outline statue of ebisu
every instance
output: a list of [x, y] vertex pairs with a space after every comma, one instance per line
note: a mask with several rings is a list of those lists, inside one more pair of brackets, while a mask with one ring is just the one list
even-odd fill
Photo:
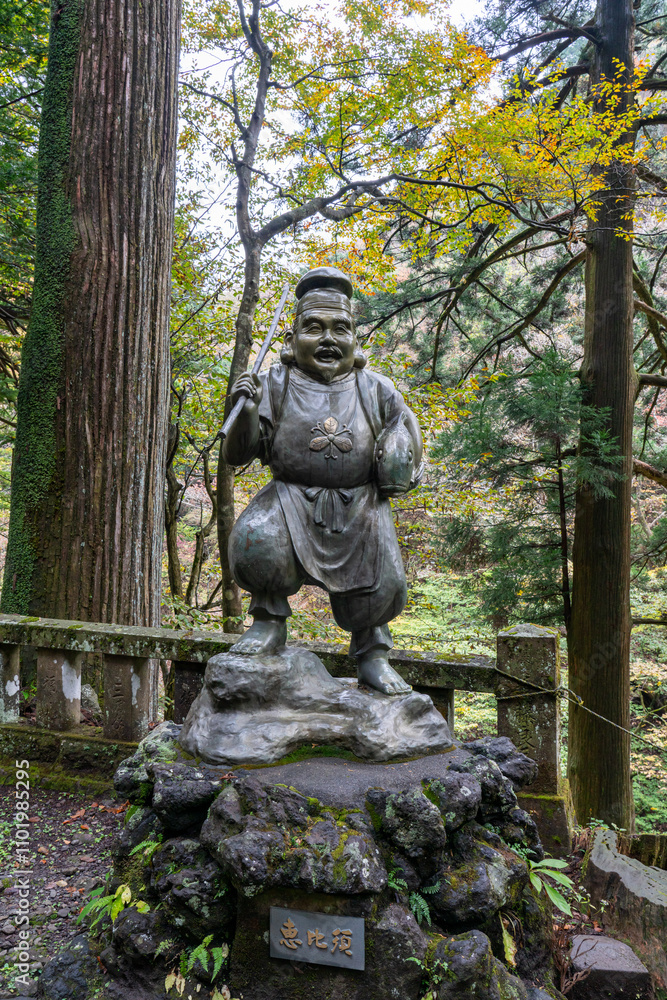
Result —
[[352, 283], [344, 273], [333, 267], [319, 267], [303, 275], [295, 288], [296, 308], [292, 330], [285, 335], [280, 362], [259, 374], [243, 374], [231, 389], [233, 403], [246, 396], [246, 402], [223, 444], [223, 458], [232, 466], [243, 466], [257, 458], [271, 469], [273, 479], [255, 495], [234, 525], [229, 542], [230, 565], [237, 584], [251, 594], [250, 612], [254, 623], [234, 645], [235, 652], [247, 655], [270, 654], [286, 644], [286, 620], [291, 614], [288, 598], [308, 583], [328, 592], [337, 625], [351, 633], [350, 652], [356, 657], [359, 681], [387, 695], [404, 694], [411, 689], [390, 665], [386, 655], [393, 644], [388, 625], [404, 608], [407, 596], [406, 581], [389, 499], [415, 488], [422, 474], [422, 438], [417, 420], [390, 379], [366, 368], [366, 359], [358, 343], [352, 307]]

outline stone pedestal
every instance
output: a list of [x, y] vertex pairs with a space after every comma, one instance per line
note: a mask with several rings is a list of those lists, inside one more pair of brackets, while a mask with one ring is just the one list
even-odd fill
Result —
[[[548, 979], [550, 919], [534, 899], [525, 860], [507, 845], [519, 845], [535, 859], [543, 856], [534, 822], [517, 807], [516, 789], [535, 777], [535, 765], [504, 739], [489, 738], [404, 762], [380, 764], [322, 757], [269, 767], [235, 768], [190, 759], [181, 749], [181, 728], [172, 722], [157, 726], [115, 773], [116, 790], [133, 804], [114, 853], [109, 892], [123, 884], [151, 907], [139, 913], [130, 906], [119, 915], [99, 947], [101, 962], [124, 988], [142, 986], [150, 996], [158, 993], [182, 949], [212, 936], [211, 946], [229, 956], [214, 984], [223, 995], [253, 1000], [296, 1000], [301, 997], [328, 1000], [420, 1000], [433, 988], [438, 1000], [500, 1000], [554, 1000], [560, 995], [528, 986], [520, 977]], [[510, 972], [501, 960], [500, 914], [511, 911], [522, 922], [515, 969]], [[324, 963], [318, 948], [334, 950], [337, 930], [352, 935], [347, 946], [359, 967]], [[200, 981], [210, 984], [202, 968], [195, 968], [184, 985], [183, 996], [206, 995]], [[149, 861], [136, 846], [153, 840]], [[271, 939], [271, 907], [280, 909]], [[284, 939], [286, 958], [274, 957]], [[291, 911], [297, 924], [284, 919]]]
[[[229, 983], [233, 996], [263, 1000], [290, 1000], [302, 996], [350, 1000], [385, 1000], [395, 995], [404, 998], [419, 997], [423, 973], [417, 962], [424, 962], [431, 939], [426, 925], [422, 930], [411, 912], [390, 901], [379, 913], [375, 898], [369, 895], [354, 897], [285, 889], [275, 889], [250, 898], [240, 897], [237, 910], [237, 929], [230, 957]], [[363, 918], [366, 926], [365, 947], [365, 969], [360, 971], [271, 958], [265, 941], [271, 907], [311, 911], [315, 914], [335, 915], [343, 928], [348, 917]], [[306, 935], [299, 950], [308, 951]], [[317, 926], [317, 917], [313, 918], [313, 926]]]
[[560, 684], [560, 641], [558, 630], [534, 625], [518, 625], [497, 634], [497, 668], [504, 673], [499, 675], [496, 688], [498, 703], [498, 734], [509, 738], [517, 748], [538, 764], [537, 778], [522, 792], [521, 806], [532, 814], [538, 826], [545, 849], [557, 857], [569, 853], [572, 839], [573, 813], [568, 783], [561, 775], [560, 756], [560, 708], [557, 694], [541, 693], [539, 689], [555, 692]]
[[58, 731], [66, 731], [80, 723], [81, 677], [81, 662], [83, 654], [60, 650], [38, 648], [37, 653], [37, 704], [36, 721], [39, 726]]
[[387, 696], [374, 691], [358, 688], [356, 680], [332, 678], [316, 654], [300, 647], [286, 647], [272, 655], [260, 656], [239, 655], [232, 651], [212, 657], [207, 664], [203, 687], [190, 709], [179, 738], [187, 751], [210, 763], [231, 764], [270, 764], [301, 746], [332, 745], [349, 750], [362, 759], [380, 761], [417, 756], [451, 747], [453, 743], [447, 724], [428, 695], [412, 692], [406, 695]]

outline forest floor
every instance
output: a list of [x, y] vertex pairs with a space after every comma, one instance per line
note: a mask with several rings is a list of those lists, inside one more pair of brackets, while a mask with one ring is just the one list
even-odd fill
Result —
[[[89, 892], [104, 882], [110, 868], [113, 840], [122, 823], [125, 807], [116, 803], [112, 788], [104, 797], [93, 800], [74, 794], [30, 788], [29, 824], [32, 867], [29, 871], [29, 961], [31, 974], [37, 973], [77, 932], [77, 917]], [[14, 986], [18, 971], [14, 950], [19, 942], [19, 882], [13, 851], [15, 844], [13, 833], [14, 787], [0, 785], [0, 998], [27, 992]]]

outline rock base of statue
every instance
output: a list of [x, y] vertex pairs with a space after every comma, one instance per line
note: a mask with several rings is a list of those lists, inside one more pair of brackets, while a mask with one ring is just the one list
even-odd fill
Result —
[[295, 646], [288, 646], [271, 655], [248, 656], [227, 652], [212, 657], [207, 664], [204, 684], [185, 721], [180, 738], [183, 749], [209, 763], [233, 765], [273, 763], [299, 747], [312, 744], [336, 746], [350, 751], [363, 760], [386, 761], [445, 750], [453, 745], [448, 726], [428, 695], [412, 692], [405, 695], [388, 696], [357, 686], [356, 681], [333, 678], [315, 653]]
[[[526, 858], [543, 857], [537, 830], [529, 815], [517, 807], [516, 790], [535, 779], [536, 765], [505, 738], [488, 738], [402, 763], [375, 764], [340, 758], [318, 757], [270, 767], [232, 769], [191, 759], [182, 749], [180, 726], [165, 722], [141, 742], [135, 754], [120, 765], [114, 780], [118, 794], [132, 803], [114, 851], [106, 893], [122, 892], [125, 904], [112, 920], [101, 920], [47, 965], [41, 978], [45, 1000], [71, 1000], [94, 995], [106, 1000], [132, 996], [155, 1000], [178, 994], [208, 1000], [231, 997], [247, 1000], [391, 1000], [418, 1000], [429, 994], [438, 1000], [553, 1000], [562, 996], [552, 988], [551, 914], [532, 890]], [[515, 937], [516, 953], [511, 970], [505, 965], [504, 920]]]

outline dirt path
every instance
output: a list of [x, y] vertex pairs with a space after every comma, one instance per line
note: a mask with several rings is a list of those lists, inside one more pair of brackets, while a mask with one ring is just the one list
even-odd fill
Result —
[[[22, 877], [29, 880], [29, 949], [30, 975], [35, 980], [44, 964], [77, 932], [76, 919], [86, 893], [102, 882], [110, 867], [111, 845], [124, 817], [111, 793], [94, 801], [72, 793], [46, 791], [30, 788], [29, 818], [31, 875]], [[27, 989], [16, 982], [19, 938], [18, 927], [21, 873], [15, 852], [14, 806], [16, 801], [14, 787], [0, 787], [0, 998], [33, 995], [36, 990], [36, 981]]]

